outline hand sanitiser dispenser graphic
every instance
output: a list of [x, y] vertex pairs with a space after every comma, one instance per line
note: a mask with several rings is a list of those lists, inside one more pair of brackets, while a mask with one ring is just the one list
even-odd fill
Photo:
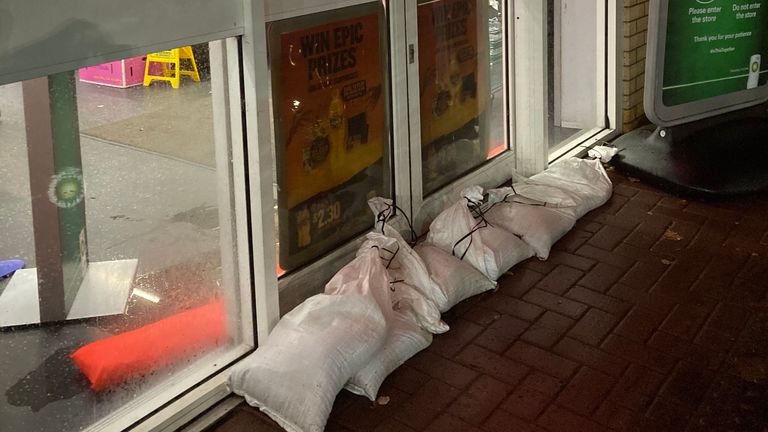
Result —
[[760, 71], [761, 65], [761, 54], [754, 54], [750, 59], [749, 74], [748, 76], [747, 89], [752, 89], [757, 87], [759, 82]]

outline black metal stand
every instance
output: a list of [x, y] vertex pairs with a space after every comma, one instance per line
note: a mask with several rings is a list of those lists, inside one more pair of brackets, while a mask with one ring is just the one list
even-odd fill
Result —
[[613, 165], [621, 172], [679, 195], [694, 197], [724, 197], [754, 193], [768, 189], [768, 104], [682, 125], [666, 128], [650, 125], [628, 133], [613, 142], [620, 151], [613, 160]]

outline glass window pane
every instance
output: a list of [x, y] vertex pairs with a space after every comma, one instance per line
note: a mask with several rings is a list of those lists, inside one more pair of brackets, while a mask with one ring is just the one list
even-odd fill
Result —
[[[21, 82], [0, 86], [0, 159], [4, 162], [0, 162], [0, 260], [9, 260], [13, 259], [25, 261], [28, 266], [34, 267], [34, 259], [35, 253], [32, 229], [29, 172], [24, 115], [24, 107], [22, 103], [22, 91]], [[0, 278], [0, 292], [9, 279]]]
[[598, 87], [598, 72], [603, 72], [602, 66], [598, 67], [598, 44], [604, 42], [604, 29], [598, 29], [597, 25], [598, 9], [597, 2], [587, 2], [571, 0], [548, 0], [548, 86], [549, 150], [553, 151], [559, 148], [567, 141], [580, 133], [600, 126], [603, 120], [599, 109], [604, 107], [604, 89]]
[[373, 223], [367, 204], [368, 197], [390, 195], [390, 117], [388, 79], [388, 35], [383, 3], [371, 3], [273, 22], [267, 25], [272, 81], [274, 123], [276, 141], [278, 221], [280, 266], [287, 271], [308, 263], [368, 229]]
[[507, 125], [505, 118], [505, 100], [503, 86], [504, 39], [505, 35], [503, 1], [469, 0], [420, 0], [418, 4], [419, 73], [420, 91], [423, 189], [425, 195], [434, 191], [507, 149], [505, 141]]
[[[82, 430], [93, 426], [102, 430], [116, 430], [110, 424], [123, 413], [146, 415], [253, 348], [252, 330], [243, 330], [243, 314], [250, 316], [250, 298], [241, 298], [236, 246], [229, 233], [235, 224], [230, 187], [233, 167], [220, 161], [231, 161], [229, 143], [214, 140], [213, 110], [221, 95], [214, 94], [209, 69], [209, 43], [123, 60], [0, 87], [0, 148], [4, 157], [0, 170], [0, 259], [22, 258], [27, 266], [0, 281], [0, 390], [5, 396], [0, 402], [2, 430]], [[147, 83], [145, 71], [156, 77]]]

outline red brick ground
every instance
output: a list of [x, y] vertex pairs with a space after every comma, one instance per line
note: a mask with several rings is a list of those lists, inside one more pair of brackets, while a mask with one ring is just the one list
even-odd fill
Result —
[[[768, 194], [713, 204], [681, 200], [611, 173], [616, 190], [609, 203], [584, 217], [568, 235], [557, 243], [548, 261], [528, 260], [500, 279], [499, 290], [464, 301], [444, 316], [452, 331], [436, 337], [432, 345], [394, 372], [385, 382], [380, 394], [390, 397], [388, 405], [379, 406], [343, 391], [338, 397], [326, 430], [333, 431], [521, 431], [768, 431]], [[256, 410], [243, 404], [213, 429], [220, 432], [281, 430]]]

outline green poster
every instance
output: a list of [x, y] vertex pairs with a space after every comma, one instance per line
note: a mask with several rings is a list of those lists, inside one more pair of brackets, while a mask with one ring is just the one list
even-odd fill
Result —
[[768, 0], [670, 0], [668, 7], [663, 92], [663, 103], [668, 107], [767, 85], [768, 81]]

